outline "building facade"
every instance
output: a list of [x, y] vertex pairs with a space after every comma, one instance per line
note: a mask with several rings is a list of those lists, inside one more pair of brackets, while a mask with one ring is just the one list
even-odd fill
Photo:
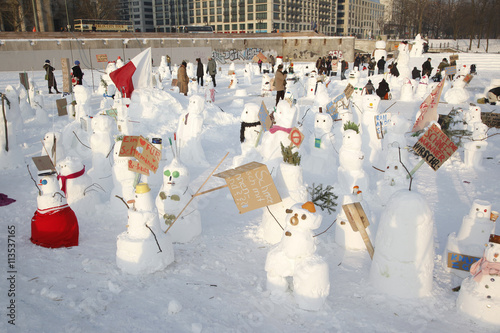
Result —
[[359, 38], [375, 38], [381, 34], [383, 25], [384, 15], [384, 5], [378, 0], [338, 0], [337, 29], [338, 35], [351, 36], [355, 36]]

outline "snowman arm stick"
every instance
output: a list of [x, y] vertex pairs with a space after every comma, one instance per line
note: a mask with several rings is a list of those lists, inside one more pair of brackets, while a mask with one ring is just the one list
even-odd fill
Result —
[[31, 178], [35, 184], [36, 188], [37, 187], [39, 194], [40, 195], [41, 195], [41, 191], [39, 187], [38, 186], [37, 182], [35, 181], [29, 168], [29, 164], [27, 164], [27, 166], [28, 172]]
[[158, 253], [162, 252], [162, 250], [155, 234], [151, 228], [146, 224], [144, 225], [150, 230], [153, 235], [157, 245], [159, 249], [159, 252]]
[[92, 149], [90, 147], [86, 145], [82, 142], [74, 131], [73, 132], [74, 134], [77, 139], [81, 144], [89, 149]]
[[110, 150], [106, 156], [107, 159], [113, 150], [116, 143], [117, 142], [113, 143], [113, 144]]
[[336, 221], [338, 219], [335, 219], [330, 225], [327, 229], [320, 233], [315, 235], [312, 236], [315, 237], [316, 237], [325, 233], [331, 228]]
[[388, 112], [386, 111], [392, 107], [392, 106], [396, 104], [396, 102], [395, 102], [389, 106], [383, 113]]
[[282, 225], [281, 227], [281, 225], [271, 211], [269, 207], [270, 206], [266, 206], [267, 209], [271, 215], [280, 227], [283, 231], [284, 229]]
[[187, 207], [198, 194], [203, 187], [208, 181], [212, 176], [228, 155], [229, 153], [228, 151], [225, 156], [223, 158], [206, 179], [202, 185], [201, 185], [197, 191], [191, 198], [178, 215], [175, 219], [166, 230], [164, 233], [167, 233], [177, 220], [182, 214]]

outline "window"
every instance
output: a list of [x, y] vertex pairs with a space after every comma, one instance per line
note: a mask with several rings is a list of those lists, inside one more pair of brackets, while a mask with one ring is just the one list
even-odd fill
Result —
[[248, 25], [247, 23], [248, 30], [253, 30], [254, 26], [254, 24], [253, 23], [249, 23]]
[[256, 13], [256, 19], [267, 19], [267, 12], [262, 12], [264, 13]]
[[253, 12], [253, 5], [249, 5], [248, 4], [247, 9], [249, 12]]
[[196, 17], [196, 23], [201, 23], [201, 17]]
[[245, 24], [244, 23], [239, 25], [241, 27], [238, 29], [242, 30], [245, 30]]
[[133, 12], [140, 12], [140, 8], [133, 8]]
[[254, 13], [248, 13], [247, 16], [248, 21], [249, 20], [253, 20], [254, 15], [252, 14]]
[[217, 31], [222, 31], [222, 25], [217, 25]]
[[237, 24], [232, 24], [232, 29], [233, 31], [237, 31]]
[[256, 12], [260, 12], [267, 11], [267, 4], [262, 4], [264, 5], [256, 5]]
[[225, 24], [224, 26], [224, 30], [227, 31], [231, 30], [230, 29], [230, 25], [229, 24]]
[[156, 25], [163, 25], [163, 20], [157, 20], [156, 23]]
[[196, 15], [199, 16], [201, 15], [201, 10], [199, 9], [196, 10]]
[[217, 22], [222, 22], [223, 20], [223, 19], [222, 15], [217, 15]]

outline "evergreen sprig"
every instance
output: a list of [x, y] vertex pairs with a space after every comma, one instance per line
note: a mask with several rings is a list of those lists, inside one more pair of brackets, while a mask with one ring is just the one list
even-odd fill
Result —
[[291, 146], [285, 147], [280, 141], [281, 148], [281, 152], [283, 157], [283, 161], [286, 163], [293, 165], [298, 166], [300, 165], [301, 157], [298, 152], [293, 153], [292, 150], [293, 146]]
[[326, 188], [323, 188], [323, 184], [315, 185], [313, 182], [313, 185], [307, 189], [313, 203], [323, 211], [326, 209], [330, 215], [337, 209], [333, 208], [338, 204], [334, 201], [339, 197], [333, 193], [333, 186], [327, 184]]
[[359, 134], [359, 125], [353, 122], [349, 121], [345, 124], [344, 125], [344, 131], [345, 131], [349, 129], [353, 129], [352, 130], [356, 131], [357, 134]]

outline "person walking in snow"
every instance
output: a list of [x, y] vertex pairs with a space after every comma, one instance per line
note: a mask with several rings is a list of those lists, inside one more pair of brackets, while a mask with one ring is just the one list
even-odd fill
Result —
[[186, 67], [187, 65], [186, 61], [182, 61], [182, 63], [178, 70], [177, 77], [178, 81], [178, 85], [180, 92], [187, 96], [189, 79], [187, 75]]
[[60, 93], [57, 88], [57, 83], [55, 79], [54, 73], [55, 68], [50, 65], [50, 60], [46, 60], [44, 65], [43, 67], [46, 72], [45, 76], [45, 80], [47, 80], [49, 92], [49, 94], [53, 94], [52, 90], [52, 86], [58, 94]]
[[432, 70], [433, 69], [431, 65], [431, 58], [428, 58], [422, 65], [422, 75], [428, 75], [426, 76], [430, 77]]
[[215, 60], [211, 57], [209, 59], [208, 57], [207, 72], [207, 73], [211, 76], [214, 88], [216, 87], [216, 81], [215, 77], [217, 72]]
[[203, 85], [204, 67], [201, 61], [201, 58], [198, 58], [196, 59], [197, 63], [197, 79], [198, 85], [204, 86]]
[[382, 56], [381, 59], [379, 59], [378, 63], [377, 61], [378, 74], [384, 74], [385, 66], [386, 62], [384, 58], [384, 56]]
[[282, 72], [283, 68], [283, 64], [279, 64], [277, 69], [275, 77], [274, 84], [276, 92], [276, 106], [277, 106], [280, 99], [282, 100], [284, 99], [286, 83], [286, 77], [287, 75]]
[[390, 90], [389, 85], [385, 80], [386, 79], [382, 79], [382, 80], [379, 84], [378, 88], [376, 89], [376, 93], [381, 99], [382, 100], [387, 100], [389, 99], [389, 95], [388, 94]]
[[269, 57], [269, 59], [271, 66], [272, 73], [274, 73], [275, 59], [273, 55], [271, 54]]
[[374, 58], [370, 58], [369, 62], [368, 63], [368, 76], [372, 76], [374, 75], [374, 71], [376, 66], [376, 63]]
[[72, 74], [76, 82], [75, 81], [75, 85], [82, 85], [83, 76], [84, 74], [81, 69], [80, 67], [80, 63], [77, 59], [74, 63], [75, 65], [76, 66], [72, 67]]

